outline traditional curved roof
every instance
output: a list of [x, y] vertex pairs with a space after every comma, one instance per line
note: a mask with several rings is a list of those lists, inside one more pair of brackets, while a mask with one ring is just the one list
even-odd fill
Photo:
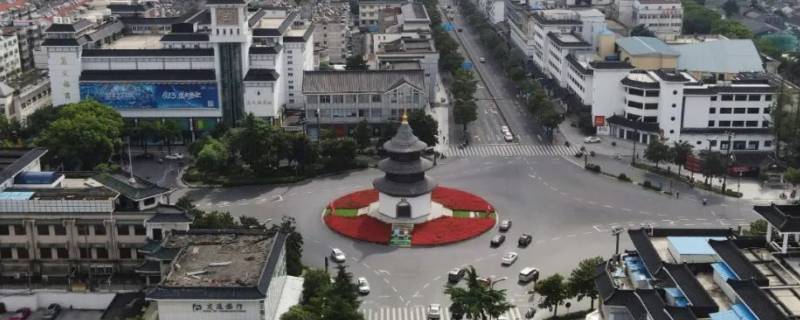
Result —
[[373, 181], [373, 186], [381, 192], [394, 197], [414, 197], [429, 193], [436, 187], [437, 183], [431, 177], [424, 176], [421, 180], [413, 182], [398, 182], [390, 180], [385, 177], [378, 178]]
[[416, 152], [420, 152], [427, 148], [427, 144], [418, 139], [413, 133], [413, 131], [406, 121], [404, 121], [397, 130], [397, 132], [393, 138], [386, 142], [385, 142], [383, 146], [385, 150], [391, 153], [398, 153], [403, 154]]

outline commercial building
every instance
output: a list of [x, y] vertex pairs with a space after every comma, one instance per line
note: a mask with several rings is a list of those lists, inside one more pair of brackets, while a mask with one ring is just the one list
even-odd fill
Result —
[[284, 110], [303, 107], [302, 87], [303, 71], [313, 70], [313, 24], [300, 19], [298, 14], [280, 10], [248, 10], [245, 0], [213, 0], [199, 10], [174, 17], [121, 17], [117, 19], [127, 34], [87, 46], [80, 42], [89, 26], [80, 20], [67, 24], [53, 24], [47, 29], [48, 38], [42, 43], [47, 53], [53, 101], [56, 106], [91, 98], [117, 109], [123, 117], [135, 123], [142, 121], [173, 121], [182, 129], [184, 141], [190, 141], [221, 123], [233, 126], [248, 113], [280, 123]]
[[144, 257], [137, 249], [158, 240], [174, 230], [188, 230], [192, 218], [182, 210], [168, 204], [171, 190], [159, 187], [142, 179], [120, 174], [75, 174], [41, 171], [40, 158], [48, 151], [39, 149], [0, 149], [0, 237], [0, 277], [5, 284], [25, 283], [42, 281], [56, 283], [96, 282], [114, 277], [118, 279], [139, 279], [132, 271], [144, 261]]
[[4, 81], [14, 79], [22, 72], [21, 68], [20, 51], [17, 36], [15, 32], [7, 32], [3, 31], [0, 35], [0, 81]]
[[302, 90], [306, 97], [306, 126], [313, 136], [317, 133], [316, 125], [332, 127], [338, 135], [350, 134], [358, 122], [365, 119], [373, 126], [373, 135], [379, 136], [383, 125], [400, 120], [403, 113], [408, 110], [424, 110], [428, 102], [424, 71], [416, 70], [335, 71], [320, 71], [306, 72]]
[[675, 0], [634, 0], [632, 6], [631, 28], [642, 25], [652, 32], [660, 39], [667, 40], [680, 36], [682, 31], [683, 11], [681, 1]]
[[[738, 238], [731, 229], [675, 229], [643, 228], [628, 230], [628, 235], [635, 248], [598, 265], [595, 286], [598, 290], [600, 303], [597, 311], [587, 315], [586, 319], [708, 319], [717, 320], [740, 319], [762, 319], [778, 320], [796, 318], [800, 313], [800, 299], [793, 293], [800, 288], [797, 278], [796, 258], [779, 253], [761, 238]], [[756, 207], [757, 211], [771, 208]]]
[[219, 319], [256, 320], [275, 320], [291, 306], [299, 302], [303, 279], [286, 275], [285, 246], [285, 234], [256, 230], [190, 230], [186, 232], [176, 232], [167, 237], [160, 245], [153, 259], [160, 264], [161, 283], [146, 292], [146, 299], [156, 303], [159, 319], [182, 320]]

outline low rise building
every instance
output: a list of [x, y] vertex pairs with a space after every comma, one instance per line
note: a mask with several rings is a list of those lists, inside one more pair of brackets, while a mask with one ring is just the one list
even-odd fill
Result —
[[145, 260], [137, 249], [161, 238], [174, 230], [188, 230], [192, 218], [182, 210], [168, 204], [171, 190], [159, 187], [142, 179], [120, 174], [68, 174], [57, 172], [41, 171], [40, 158], [48, 151], [38, 148], [29, 150], [17, 149], [0, 150], [0, 223], [0, 276], [5, 283], [47, 281], [54, 283], [94, 282], [112, 277], [139, 279], [132, 271]]
[[659, 38], [665, 40], [671, 39], [680, 36], [682, 31], [683, 15], [683, 10], [681, 1], [675, 0], [634, 0], [632, 4], [632, 15], [630, 28], [641, 25], [651, 31]]
[[160, 263], [160, 283], [146, 292], [146, 299], [157, 304], [159, 318], [179, 320], [214, 319], [266, 320], [278, 319], [289, 307], [299, 302], [300, 290], [287, 290], [286, 288], [302, 288], [302, 278], [286, 276], [285, 234], [256, 230], [190, 230], [185, 232], [176, 232], [167, 237], [160, 245], [153, 260]]
[[0, 82], [0, 111], [9, 120], [17, 121], [24, 124], [29, 115], [39, 109], [52, 106], [52, 101], [50, 93], [49, 77], [38, 77], [25, 82], [11, 82], [16, 86], [20, 86], [19, 90]]
[[504, 10], [505, 6], [505, 0], [479, 0], [477, 8], [484, 13], [488, 19], [490, 23], [495, 24], [505, 21], [505, 14]]
[[379, 136], [384, 124], [399, 121], [404, 112], [410, 110], [424, 110], [428, 103], [424, 72], [420, 70], [373, 70], [369, 71], [318, 71], [306, 72], [302, 91], [306, 96], [306, 124], [309, 131], [316, 135], [316, 125], [333, 128], [338, 135], [350, 134], [360, 120], [366, 120], [374, 129], [372, 134]]
[[350, 20], [349, 3], [345, 2], [338, 2], [328, 1], [315, 4], [312, 18], [312, 22], [315, 24], [314, 33], [314, 45], [318, 53], [322, 56], [325, 56], [319, 60], [327, 61], [331, 64], [341, 64], [345, 63], [350, 51]]
[[18, 38], [15, 32], [9, 32], [3, 31], [0, 35], [0, 81], [5, 81], [15, 79], [22, 72], [20, 56], [20, 50], [18, 42]]
[[380, 23], [381, 11], [385, 9], [398, 8], [405, 4], [410, 2], [407, 0], [358, 0], [358, 6], [359, 10], [358, 23], [360, 27], [372, 32], [378, 31]]

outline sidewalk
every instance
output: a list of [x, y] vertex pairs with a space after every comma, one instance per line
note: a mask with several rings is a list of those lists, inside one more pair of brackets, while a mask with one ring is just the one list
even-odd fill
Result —
[[[578, 121], [573, 117], [569, 117], [559, 125], [558, 143], [562, 144], [567, 141], [574, 145], [586, 147], [587, 150], [596, 152], [596, 157], [589, 157], [589, 162], [597, 164], [601, 166], [602, 171], [616, 176], [620, 173], [624, 173], [635, 182], [651, 181], [656, 186], [663, 186], [662, 190], [669, 190], [670, 179], [632, 166], [631, 161], [634, 145], [632, 141], [620, 139], [609, 136], [600, 136], [602, 142], [593, 144], [584, 144], [583, 140], [586, 136], [576, 127], [572, 127], [570, 123]], [[779, 198], [782, 193], [789, 194], [792, 189], [776, 189], [763, 187], [758, 179], [750, 178], [741, 178], [728, 176], [727, 181], [727, 188], [731, 190], [741, 192], [744, 199], [760, 202], [787, 202]], [[644, 159], [644, 152], [647, 146], [643, 144], [636, 144], [637, 162], [652, 165], [656, 165]], [[694, 193], [701, 192], [705, 193], [707, 198], [711, 199], [705, 190], [689, 189], [687, 184], [672, 180], [674, 189], [679, 183], [684, 189], [676, 189], [682, 193], [693, 191]], [[684, 168], [680, 174], [685, 177], [692, 177], [696, 180], [703, 180], [702, 173], [693, 174]], [[659, 167], [666, 169], [670, 167], [672, 172], [678, 173], [678, 166], [667, 163], [660, 163]], [[711, 185], [721, 188], [723, 178], [715, 178]], [[577, 160], [576, 164], [583, 165], [584, 160], [574, 158], [570, 160]], [[616, 142], [616, 146], [611, 146], [612, 142]]]
[[438, 137], [439, 140], [437, 144], [434, 148], [437, 152], [443, 153], [449, 149], [450, 133], [450, 126], [449, 111], [450, 107], [449, 103], [450, 99], [443, 83], [439, 81], [436, 86], [435, 99], [428, 111], [428, 112], [438, 123], [439, 132]]

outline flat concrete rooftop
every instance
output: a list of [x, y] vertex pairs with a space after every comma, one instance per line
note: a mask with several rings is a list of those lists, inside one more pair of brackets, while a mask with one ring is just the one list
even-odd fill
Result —
[[183, 248], [173, 263], [173, 268], [162, 284], [166, 286], [189, 287], [252, 287], [257, 285], [271, 248], [272, 238], [264, 235], [220, 234], [176, 234], [168, 237], [165, 247]]
[[156, 35], [127, 35], [118, 39], [107, 45], [102, 48], [106, 49], [159, 49], [163, 48], [162, 44], [160, 40], [163, 35], [158, 34]]

